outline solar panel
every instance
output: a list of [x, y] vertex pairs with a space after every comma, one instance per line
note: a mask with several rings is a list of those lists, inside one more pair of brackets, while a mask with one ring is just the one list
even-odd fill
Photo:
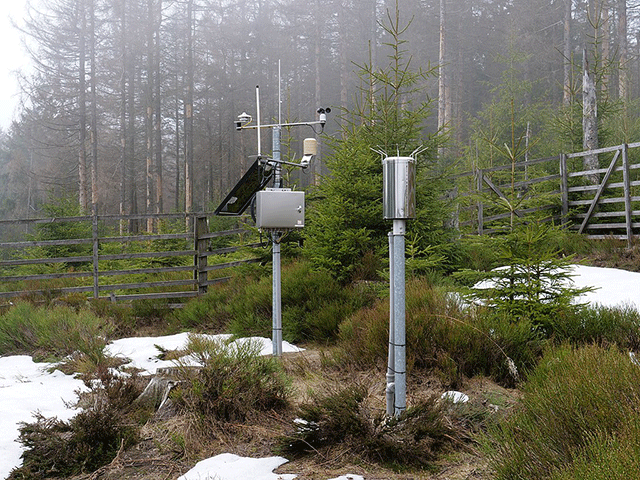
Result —
[[256, 159], [249, 169], [213, 213], [216, 215], [231, 216], [239, 216], [248, 208], [257, 192], [265, 187], [271, 178], [273, 171], [271, 166], [262, 163], [262, 157], [256, 157]]

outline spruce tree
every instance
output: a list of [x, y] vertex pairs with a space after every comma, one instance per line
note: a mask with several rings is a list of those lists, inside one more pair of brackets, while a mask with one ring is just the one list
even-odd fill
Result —
[[402, 37], [409, 25], [401, 25], [399, 11], [396, 4], [395, 14], [387, 13], [387, 21], [383, 26], [390, 40], [384, 45], [390, 50], [386, 67], [378, 70], [367, 64], [359, 67], [360, 85], [354, 109], [341, 112], [341, 137], [332, 140], [332, 154], [325, 160], [330, 173], [313, 193], [309, 213], [309, 224], [306, 230], [308, 253], [317, 266], [327, 269], [337, 278], [343, 281], [376, 279], [387, 247], [387, 232], [391, 229], [390, 222], [383, 220], [382, 181], [382, 165], [380, 151], [390, 156], [406, 156], [422, 146], [426, 150], [418, 157], [417, 174], [417, 220], [410, 223], [409, 229], [426, 246], [442, 238], [444, 211], [439, 178], [435, 173], [435, 159], [439, 136], [424, 134], [425, 122], [432, 112], [432, 103], [424, 92], [426, 80], [434, 75], [433, 71], [414, 70], [404, 48], [406, 42]]

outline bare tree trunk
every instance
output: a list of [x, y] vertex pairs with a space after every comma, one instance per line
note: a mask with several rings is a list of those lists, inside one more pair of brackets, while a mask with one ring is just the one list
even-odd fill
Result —
[[563, 41], [564, 45], [563, 54], [564, 58], [563, 69], [564, 76], [563, 81], [563, 105], [566, 107], [570, 105], [572, 92], [571, 77], [572, 60], [571, 57], [571, 28], [572, 6], [572, 0], [565, 0], [564, 25], [564, 36]]
[[623, 107], [626, 112], [628, 96], [628, 81], [627, 62], [628, 52], [627, 29], [627, 11], [626, 0], [618, 0], [618, 35], [619, 67], [618, 97], [623, 103]]
[[[145, 118], [146, 167], [146, 213], [149, 214], [155, 211], [154, 205], [155, 201], [154, 190], [154, 170], [153, 156], [154, 152], [153, 147], [154, 140], [153, 131], [153, 116], [154, 76], [154, 69], [155, 65], [154, 58], [155, 54], [154, 47], [154, 10], [153, 6], [154, 0], [147, 0], [148, 13], [147, 26], [147, 79], [145, 91], [145, 105], [146, 109]], [[147, 217], [147, 232], [152, 232], [154, 223], [153, 218]]]
[[187, 77], [186, 81], [185, 118], [185, 186], [185, 208], [186, 212], [192, 212], [193, 208], [193, 162], [194, 158], [193, 143], [193, 91], [194, 87], [193, 28], [193, 0], [188, 0], [187, 5]]
[[[180, 173], [181, 142], [180, 127], [180, 104], [179, 97], [176, 92], [175, 109], [175, 154], [176, 162], [175, 185], [175, 210], [176, 212], [180, 211], [180, 192], [181, 188], [180, 183], [181, 178]], [[179, 77], [176, 71], [175, 87], [177, 93], [179, 90]]]
[[600, 86], [602, 92], [606, 95], [610, 86], [610, 68], [611, 62], [610, 55], [610, 21], [608, 0], [601, 0], [601, 24], [600, 28], [601, 32], [601, 45], [603, 76], [602, 83]]
[[81, 26], [79, 38], [79, 141], [78, 172], [79, 204], [82, 211], [86, 211], [87, 207], [87, 186], [86, 163], [87, 163], [86, 144], [87, 112], [86, 89], [86, 30], [87, 32], [85, 0], [80, 0], [79, 5], [79, 11]]
[[[598, 122], [597, 103], [596, 88], [592, 73], [589, 68], [589, 61], [586, 49], [583, 52], [583, 60], [584, 64], [583, 69], [583, 146], [584, 150], [593, 150], [598, 148]], [[594, 170], [599, 168], [598, 155], [588, 155], [584, 157], [583, 165], [586, 170]], [[587, 177], [588, 181], [593, 184], [599, 184], [599, 174], [592, 174]]]
[[340, 61], [340, 98], [341, 106], [343, 109], [347, 107], [348, 95], [347, 96], [348, 86], [348, 78], [347, 80], [348, 68], [347, 39], [346, 8], [343, 2], [338, 2], [339, 19], [340, 43], [339, 63]]
[[163, 204], [163, 166], [162, 143], [162, 116], [161, 53], [161, 42], [160, 33], [162, 21], [162, 0], [157, 0], [157, 9], [154, 22], [155, 38], [155, 43], [154, 47], [155, 53], [154, 63], [155, 85], [154, 103], [155, 117], [155, 124], [154, 128], [155, 138], [154, 146], [155, 152], [155, 213], [163, 213], [164, 209]]
[[[127, 99], [127, 119], [126, 152], [126, 163], [128, 204], [127, 213], [134, 215], [138, 213], [138, 205], [136, 175], [136, 153], [135, 142], [136, 120], [135, 90], [136, 82], [136, 66], [134, 58], [128, 58], [127, 71], [128, 82]], [[139, 229], [139, 220], [130, 220], [129, 227], [130, 232], [134, 233], [138, 233]]]
[[[446, 32], [446, 0], [440, 0], [440, 13], [439, 36], [439, 71], [438, 94], [438, 130], [443, 133], [449, 122], [447, 114], [447, 97], [448, 99], [447, 71]], [[444, 146], [440, 146], [438, 153], [441, 158], [445, 154]]]
[[97, 97], [97, 78], [96, 43], [95, 12], [94, 3], [92, 0], [89, 4], [89, 36], [90, 64], [91, 74], [90, 79], [91, 107], [90, 135], [91, 155], [91, 209], [93, 215], [97, 214], [98, 202], [98, 122]]
[[[120, 81], [120, 125], [121, 159], [121, 180], [120, 191], [119, 214], [124, 215], [126, 211], [127, 189], [127, 127], [126, 123], [127, 119], [127, 95], [126, 91], [127, 83], [128, 54], [127, 41], [127, 26], [126, 17], [127, 0], [121, 0], [120, 5], [121, 10], [120, 29], [120, 44], [121, 67], [122, 69]], [[125, 234], [125, 224], [124, 220], [120, 220], [120, 226], [119, 231], [121, 237]]]

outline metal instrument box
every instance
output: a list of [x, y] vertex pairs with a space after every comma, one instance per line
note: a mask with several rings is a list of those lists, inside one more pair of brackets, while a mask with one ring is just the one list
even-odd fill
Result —
[[258, 228], [269, 230], [284, 230], [304, 227], [305, 207], [305, 193], [302, 191], [293, 191], [289, 189], [273, 189], [269, 188], [257, 192], [256, 197], [256, 224]]
[[416, 214], [416, 208], [415, 204], [416, 192], [415, 180], [416, 164], [415, 159], [411, 157], [388, 157], [383, 160], [383, 219], [406, 219], [415, 218]]

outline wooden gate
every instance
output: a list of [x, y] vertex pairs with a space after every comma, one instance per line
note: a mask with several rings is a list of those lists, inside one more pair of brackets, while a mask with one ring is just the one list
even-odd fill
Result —
[[[460, 224], [461, 228], [481, 235], [495, 233], [511, 218], [517, 217], [522, 218], [534, 213], [544, 211], [548, 213], [547, 218], [562, 222], [570, 228], [595, 239], [614, 238], [626, 240], [629, 245], [635, 236], [640, 234], [640, 177], [640, 159], [634, 161], [631, 152], [640, 146], [639, 142], [594, 150], [514, 163], [473, 170], [455, 176], [460, 193], [459, 200], [468, 199], [460, 211], [467, 211], [466, 217]], [[527, 208], [520, 208], [514, 198], [514, 192], [521, 199], [531, 198], [534, 185], [543, 185], [549, 201], [542, 199], [534, 206]], [[584, 157], [596, 155], [603, 168], [583, 169]], [[491, 206], [496, 204], [497, 200], [510, 207], [507, 211], [496, 212]], [[544, 174], [532, 175], [528, 173], [533, 165], [543, 165]], [[510, 177], [510, 181], [505, 181], [505, 177]]]

